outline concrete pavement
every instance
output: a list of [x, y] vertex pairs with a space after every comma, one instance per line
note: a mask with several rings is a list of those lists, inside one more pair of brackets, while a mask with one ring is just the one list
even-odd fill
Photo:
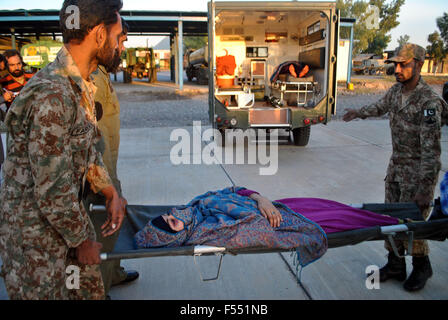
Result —
[[[309, 145], [303, 148], [290, 145], [279, 145], [279, 168], [277, 174], [270, 176], [259, 176], [259, 165], [173, 165], [170, 160], [170, 151], [177, 142], [170, 141], [170, 134], [175, 128], [122, 129], [119, 164], [118, 168], [125, 196], [130, 204], [184, 204], [201, 193], [226, 187], [234, 183], [256, 190], [272, 199], [298, 196], [303, 197], [320, 197], [346, 203], [382, 202], [384, 198], [384, 177], [391, 150], [388, 122], [384, 120], [366, 120], [347, 123], [336, 121], [330, 122], [328, 126], [313, 126]], [[122, 261], [122, 266], [140, 271], [140, 278], [132, 284], [114, 287], [110, 292], [113, 299], [299, 299], [448, 299], [448, 242], [430, 242], [432, 263], [434, 274], [423, 291], [411, 294], [404, 291], [400, 283], [392, 282], [381, 284], [381, 290], [367, 290], [365, 284], [365, 268], [370, 265], [382, 266], [386, 260], [382, 242], [373, 242], [329, 250], [321, 259], [303, 269], [300, 286], [296, 281], [295, 269], [292, 265], [289, 254], [276, 254], [224, 256], [220, 279], [216, 281], [202, 282], [192, 257], [173, 257], [138, 259]], [[201, 257], [198, 261], [205, 278], [216, 275], [218, 257]], [[443, 128], [443, 170], [447, 171], [448, 157], [447, 148], [448, 128]], [[5, 288], [0, 280], [0, 299], [6, 299]], [[192, 134], [193, 127], [183, 128]]]
[[[384, 120], [367, 120], [348, 123], [333, 121], [327, 126], [313, 127], [309, 145], [304, 148], [287, 145], [279, 145], [279, 168], [277, 174], [270, 176], [259, 176], [259, 165], [192, 165], [172, 166], [169, 161], [169, 153], [175, 142], [169, 142], [169, 136], [174, 128], [164, 128], [133, 130], [122, 130], [122, 140], [119, 170], [129, 202], [139, 204], [181, 204], [206, 191], [226, 187], [232, 183], [254, 189], [273, 199], [298, 196], [307, 197], [320, 197], [346, 203], [382, 202], [384, 198], [384, 178], [391, 150], [388, 122]], [[277, 254], [224, 256], [221, 278], [213, 282], [201, 282], [192, 257], [177, 257], [140, 259], [123, 261], [122, 266], [139, 270], [142, 275], [138, 281], [130, 285], [112, 288], [111, 295], [113, 299], [310, 299], [418, 299], [448, 299], [447, 242], [430, 242], [434, 275], [423, 292], [411, 294], [404, 291], [399, 283], [389, 282], [381, 285], [381, 290], [367, 290], [365, 284], [365, 268], [370, 265], [383, 266], [385, 253], [382, 242], [372, 242], [341, 248], [331, 249], [319, 260], [303, 269], [300, 286], [295, 279], [295, 270], [289, 254]], [[200, 257], [201, 266], [210, 276], [216, 273], [217, 257]], [[443, 168], [446, 172], [448, 162], [447, 151], [448, 131], [446, 126], [443, 131]], [[407, 258], [409, 272], [411, 271], [410, 258]]]

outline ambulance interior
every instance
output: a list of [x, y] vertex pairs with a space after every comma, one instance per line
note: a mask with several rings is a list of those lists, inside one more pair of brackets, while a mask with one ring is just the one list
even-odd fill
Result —
[[[215, 97], [229, 108], [276, 107], [314, 108], [325, 96], [327, 89], [328, 23], [327, 16], [318, 11], [246, 11], [224, 10], [217, 13], [215, 19], [215, 49], [214, 53], [217, 72], [215, 76]], [[289, 62], [295, 62], [297, 72], [292, 71]], [[228, 63], [224, 69], [219, 64]], [[296, 74], [302, 70], [304, 74]], [[235, 63], [232, 67], [232, 58]]]

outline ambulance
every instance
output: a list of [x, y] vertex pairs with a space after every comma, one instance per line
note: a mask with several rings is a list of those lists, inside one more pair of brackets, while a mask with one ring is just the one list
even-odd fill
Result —
[[318, 124], [327, 124], [336, 111], [336, 92], [337, 88], [336, 75], [337, 53], [339, 37], [339, 13], [336, 7], [336, 2], [298, 1], [279, 2], [263, 1], [212, 2], [208, 3], [209, 39], [208, 51], [209, 57], [209, 114], [211, 122], [224, 138], [227, 130], [246, 129], [268, 130], [279, 129], [285, 132], [293, 143], [298, 146], [306, 146], [309, 141], [312, 126]]

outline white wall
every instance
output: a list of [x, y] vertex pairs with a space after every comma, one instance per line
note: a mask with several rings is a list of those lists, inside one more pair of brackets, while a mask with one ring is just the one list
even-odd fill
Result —
[[222, 52], [222, 49], [227, 49], [229, 54], [235, 56], [237, 67], [234, 73], [238, 76], [244, 76], [249, 77], [250, 67], [250, 61], [256, 58], [246, 58], [246, 47], [260, 46], [264, 47], [268, 47], [267, 70], [268, 79], [273, 72], [275, 67], [284, 62], [290, 60], [297, 61], [298, 57], [299, 49], [298, 41], [291, 40], [290, 33], [296, 31], [285, 29], [288, 33], [288, 39], [284, 39], [277, 43], [265, 43], [265, 32], [271, 30], [267, 30], [263, 27], [248, 26], [244, 28], [244, 36], [253, 36], [255, 41], [221, 41], [222, 38], [226, 38], [226, 36], [216, 36], [216, 55], [220, 56]]
[[350, 41], [348, 40], [340, 40], [339, 43], [338, 51], [337, 64], [337, 81], [346, 81], [347, 79], [347, 74], [349, 66], [349, 57]]

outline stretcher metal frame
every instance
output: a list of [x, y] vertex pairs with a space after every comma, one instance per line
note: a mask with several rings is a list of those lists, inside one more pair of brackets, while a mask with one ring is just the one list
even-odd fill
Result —
[[[297, 101], [296, 106], [298, 107], [305, 106], [309, 100], [315, 101], [316, 95], [316, 88], [319, 83], [312, 81], [303, 81], [299, 82], [287, 81], [283, 81], [277, 80], [273, 85], [273, 89], [280, 90], [280, 99], [284, 106], [285, 104], [284, 97], [286, 93], [293, 93], [297, 94]], [[308, 99], [308, 97], [310, 94], [312, 98]], [[313, 107], [316, 106], [314, 102]]]
[[[389, 240], [393, 246], [395, 254], [399, 256], [395, 243], [396, 240], [407, 240], [409, 244], [407, 255], [412, 254], [412, 241], [423, 239], [427, 240], [444, 241], [448, 238], [448, 217], [441, 214], [440, 203], [436, 198], [431, 215], [427, 221], [422, 220], [420, 209], [413, 203], [379, 204], [364, 204], [355, 207], [409, 221], [405, 223], [389, 226], [380, 226], [348, 231], [327, 234], [329, 248], [335, 248], [348, 245], [354, 245], [366, 241]], [[244, 254], [255, 254], [281, 252], [290, 252], [294, 250], [259, 248], [228, 249], [224, 247], [218, 247], [202, 245], [167, 248], [135, 249], [133, 245], [133, 235], [139, 230], [151, 219], [167, 212], [175, 206], [138, 206], [128, 205], [127, 210], [127, 215], [124, 221], [117, 244], [113, 252], [101, 254], [101, 261], [120, 259], [129, 259], [174, 256], [192, 256], [197, 257], [205, 255]], [[105, 215], [105, 206], [91, 205], [90, 211]]]

